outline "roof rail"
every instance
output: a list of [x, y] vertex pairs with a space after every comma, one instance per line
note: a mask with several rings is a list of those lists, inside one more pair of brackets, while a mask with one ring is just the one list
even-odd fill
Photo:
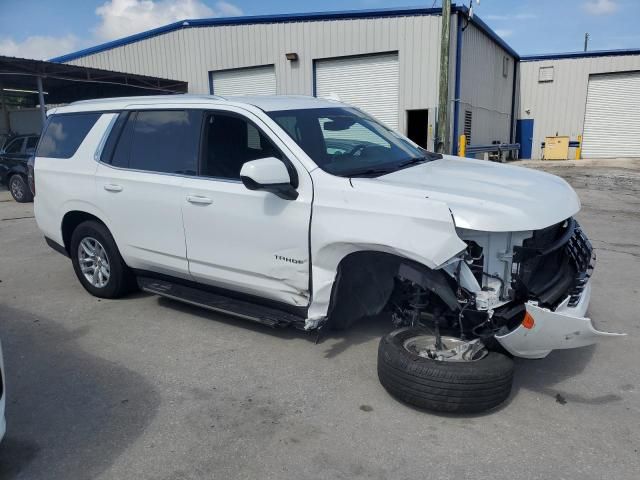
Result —
[[225, 98], [220, 96], [203, 94], [171, 94], [169, 95], [159, 95], [137, 96], [115, 97], [80, 100], [70, 103], [69, 105], [89, 104], [96, 103], [115, 103], [125, 101], [144, 101], [159, 100], [166, 101], [174, 99], [178, 101], [184, 101], [185, 99], [212, 100], [228, 100]]

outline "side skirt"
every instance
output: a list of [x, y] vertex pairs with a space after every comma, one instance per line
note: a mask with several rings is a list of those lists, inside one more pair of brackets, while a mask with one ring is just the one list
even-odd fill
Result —
[[217, 292], [212, 292], [194, 285], [187, 285], [166, 279], [161, 279], [138, 275], [137, 280], [140, 287], [143, 291], [186, 303], [224, 314], [266, 325], [274, 328], [279, 327], [293, 326], [300, 329], [304, 328], [305, 317], [273, 307], [261, 305], [242, 299], [229, 297]]

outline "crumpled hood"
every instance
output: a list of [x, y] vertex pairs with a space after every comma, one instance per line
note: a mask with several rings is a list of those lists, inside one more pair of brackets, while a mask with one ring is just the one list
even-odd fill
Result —
[[580, 200], [569, 184], [559, 177], [531, 169], [487, 161], [448, 156], [376, 178], [352, 178], [352, 185], [357, 189], [383, 189], [389, 193], [388, 188], [398, 195], [422, 196], [447, 204], [455, 219], [456, 227], [482, 231], [516, 231], [537, 230], [557, 223], [576, 214], [580, 208]]

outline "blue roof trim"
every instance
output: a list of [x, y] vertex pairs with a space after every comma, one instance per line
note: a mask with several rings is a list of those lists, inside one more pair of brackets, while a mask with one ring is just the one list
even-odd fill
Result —
[[538, 61], [560, 59], [587, 58], [591, 57], [614, 56], [636, 55], [640, 55], [640, 49], [621, 49], [617, 50], [604, 50], [581, 52], [572, 52], [552, 54], [529, 55], [521, 57], [521, 61], [527, 62], [534, 61]]
[[[477, 27], [487, 35], [518, 61], [521, 59], [520, 55], [506, 42], [485, 23], [482, 19], [475, 15], [470, 19], [470, 23]], [[469, 9], [465, 6], [457, 6], [455, 4], [452, 8], [452, 12], [459, 12], [465, 15], [468, 15]]]
[[252, 16], [228, 17], [187, 20], [183, 20], [150, 30], [71, 53], [53, 58], [48, 61], [62, 63], [97, 53], [184, 28], [211, 26], [223, 26], [257, 24], [303, 21], [316, 21], [327, 20], [373, 18], [416, 15], [441, 15], [441, 8], [408, 7], [404, 8], [393, 8], [358, 10], [302, 13]]

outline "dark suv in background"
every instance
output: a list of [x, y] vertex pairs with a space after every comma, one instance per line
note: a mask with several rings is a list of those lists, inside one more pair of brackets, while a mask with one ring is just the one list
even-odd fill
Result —
[[0, 183], [7, 185], [11, 194], [16, 201], [22, 203], [33, 201], [33, 195], [28, 183], [28, 169], [27, 165], [28, 161], [35, 153], [39, 138], [39, 135], [19, 135], [8, 140], [0, 151]]

